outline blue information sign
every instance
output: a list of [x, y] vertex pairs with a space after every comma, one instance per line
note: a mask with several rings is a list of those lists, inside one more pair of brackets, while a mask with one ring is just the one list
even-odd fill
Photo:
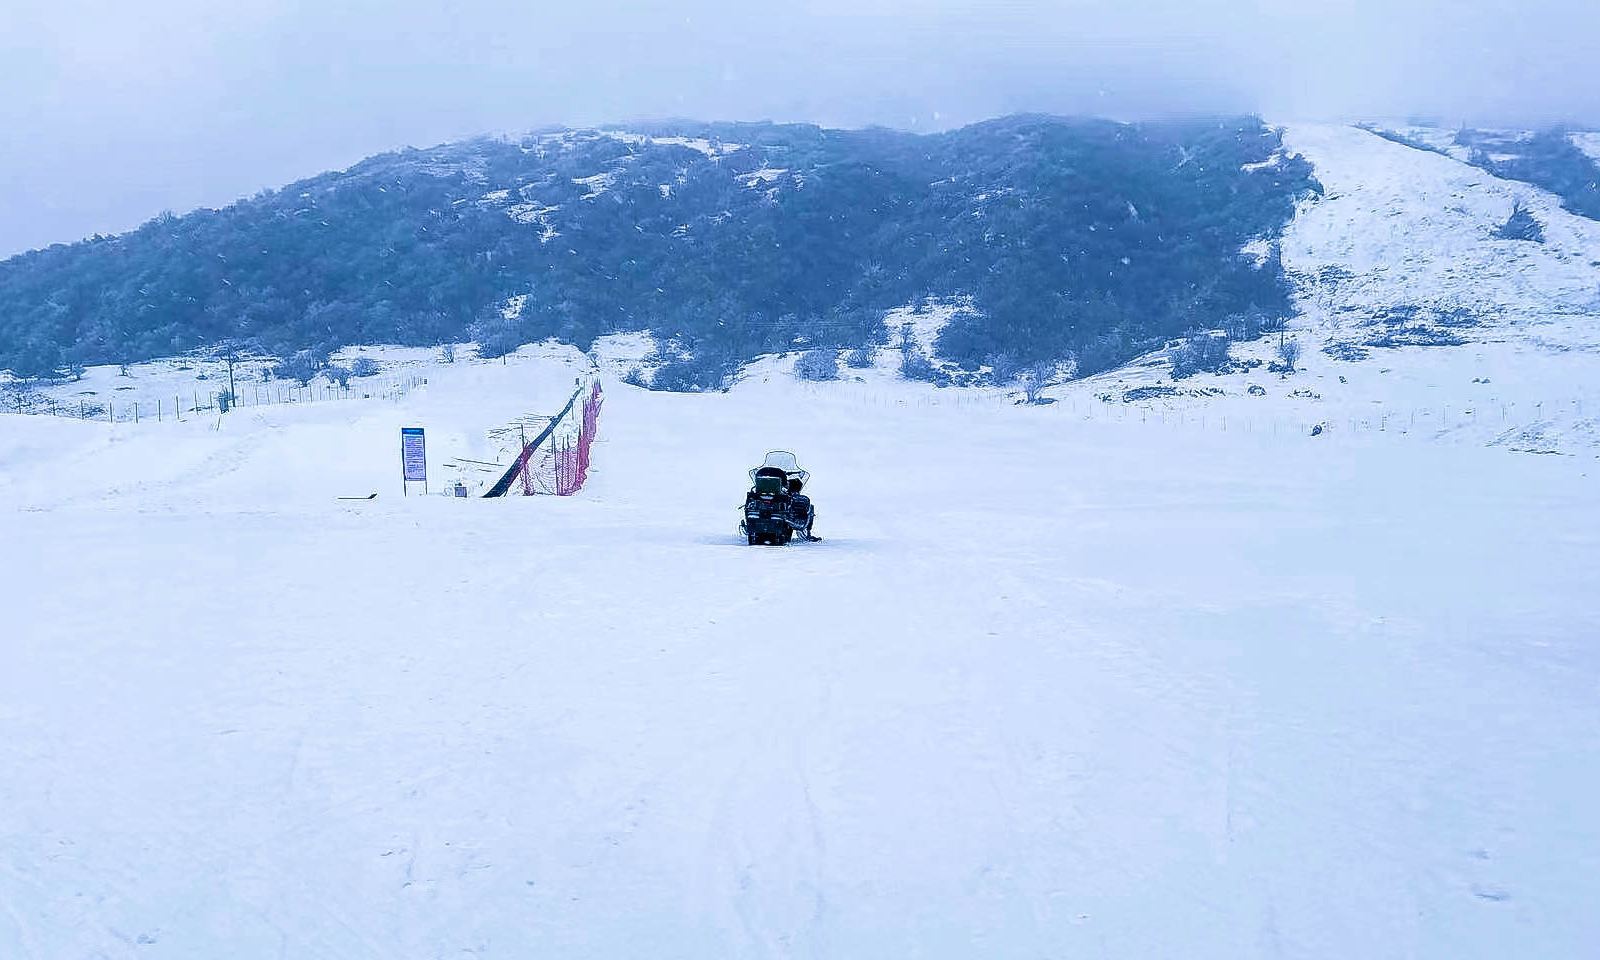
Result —
[[404, 482], [426, 482], [426, 461], [424, 429], [419, 427], [401, 428], [401, 447]]

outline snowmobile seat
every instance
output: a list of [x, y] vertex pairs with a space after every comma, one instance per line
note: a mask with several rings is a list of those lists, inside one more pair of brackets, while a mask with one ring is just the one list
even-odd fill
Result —
[[764, 495], [781, 495], [787, 492], [789, 484], [789, 475], [780, 468], [764, 466], [755, 470], [752, 475], [754, 492]]

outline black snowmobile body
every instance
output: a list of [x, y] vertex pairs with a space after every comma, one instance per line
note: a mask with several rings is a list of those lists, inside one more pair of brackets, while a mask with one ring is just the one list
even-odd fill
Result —
[[799, 469], [792, 454], [779, 451], [769, 454], [764, 465], [751, 471], [752, 487], [746, 496], [740, 528], [750, 545], [764, 544], [779, 545], [787, 544], [797, 535], [804, 540], [816, 540], [811, 532], [815, 512], [810, 500], [801, 491], [808, 474]]

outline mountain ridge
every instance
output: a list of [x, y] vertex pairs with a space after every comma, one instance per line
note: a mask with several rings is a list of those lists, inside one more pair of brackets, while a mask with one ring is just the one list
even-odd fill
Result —
[[[24, 375], [47, 374], [66, 365], [143, 359], [242, 338], [280, 355], [362, 342], [438, 343], [468, 335], [492, 352], [551, 337], [583, 346], [604, 334], [649, 329], [688, 355], [680, 381], [712, 386], [753, 356], [801, 343], [841, 347], [882, 345], [886, 311], [931, 299], [972, 298], [975, 308], [941, 337], [940, 354], [972, 370], [992, 356], [1073, 362], [1085, 370], [1104, 369], [1185, 332], [1243, 314], [1270, 325], [1292, 312], [1287, 287], [1273, 257], [1241, 257], [1242, 247], [1280, 233], [1298, 199], [1318, 189], [1307, 163], [1282, 154], [1278, 133], [1255, 118], [1150, 124], [1019, 114], [936, 134], [755, 123], [660, 123], [472, 139], [387, 153], [216, 209], [158, 218], [129, 233], [0, 260], [0, 364]], [[511, 317], [504, 306], [519, 296], [524, 307]]]

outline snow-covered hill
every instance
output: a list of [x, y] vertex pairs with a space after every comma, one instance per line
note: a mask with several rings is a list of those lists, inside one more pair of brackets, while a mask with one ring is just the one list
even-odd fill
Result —
[[1009, 117], [934, 134], [770, 124], [649, 123], [636, 130], [576, 130], [471, 140], [385, 154], [217, 209], [159, 218], [125, 235], [57, 246], [0, 261], [0, 369], [39, 378], [81, 365], [139, 361], [237, 339], [278, 355], [310, 351], [313, 360], [350, 343], [433, 344], [474, 339], [487, 357], [552, 337], [588, 349], [597, 338], [646, 330], [692, 354], [669, 369], [663, 384], [720, 388], [740, 364], [799, 343], [865, 349], [882, 330], [884, 312], [926, 297], [973, 305], [944, 332], [946, 357], [973, 369], [997, 355], [1051, 360], [1079, 350], [1105, 369], [1184, 331], [1194, 316], [1247, 312], [1283, 318], [1293, 309], [1278, 269], [1250, 270], [1237, 253], [1251, 239], [1277, 236], [1312, 183], [1309, 166], [1282, 154], [1280, 135], [1256, 118], [1141, 124], [1032, 115]]
[[[1595, 230], [1535, 190], [1354, 129], [1289, 127], [1286, 142], [1315, 161], [1328, 195], [1300, 211], [1281, 248], [1300, 285], [1299, 370], [1268, 373], [1277, 338], [1234, 349], [1257, 366], [1172, 382], [1165, 356], [1048, 390], [1055, 404], [1019, 405], [1011, 389], [942, 389], [895, 379], [895, 351], [831, 384], [797, 382], [791, 354], [752, 363], [727, 393], [652, 393], [617, 381], [657, 345], [649, 335], [606, 338], [591, 358], [551, 344], [492, 361], [391, 348], [360, 350], [383, 368], [344, 398], [246, 396], [241, 409], [133, 422], [116, 413], [139, 397], [200, 396], [220, 375], [214, 364], [103, 368], [48, 391], [57, 403], [115, 403], [112, 422], [0, 413], [0, 771], [0, 958], [924, 956], [1579, 958], [1600, 941], [1600, 817], [1593, 802], [1600, 765], [1600, 478], [1596, 465]], [[426, 426], [433, 490], [508, 460], [510, 424], [553, 411], [597, 362], [608, 389], [588, 485], [573, 499], [400, 496], [398, 428]], [[772, 447], [793, 448], [811, 472], [823, 543], [749, 549], [732, 536], [748, 468]], [[1546, 222], [1545, 245], [1493, 239], [1514, 198]], [[951, 311], [897, 315], [926, 344]], [[1425, 335], [1456, 345], [1371, 346]]]
[[[1271, 371], [1280, 337], [1234, 346], [1234, 356], [1254, 367], [1172, 381], [1164, 353], [1051, 392], [1083, 403], [1090, 397], [1125, 399], [1148, 410], [1205, 410], [1240, 421], [1292, 415], [1305, 424], [1325, 422], [1330, 429], [1420, 432], [1521, 449], [1590, 455], [1600, 448], [1600, 223], [1562, 210], [1559, 199], [1530, 185], [1501, 179], [1459, 160], [1395, 143], [1355, 127], [1290, 125], [1284, 145], [1309, 157], [1327, 193], [1304, 204], [1280, 241], [1284, 264], [1297, 283], [1300, 315], [1283, 337], [1300, 345], [1297, 372], [1287, 377]], [[1497, 239], [1495, 234], [1518, 201], [1531, 209], [1545, 228], [1544, 243]]]

